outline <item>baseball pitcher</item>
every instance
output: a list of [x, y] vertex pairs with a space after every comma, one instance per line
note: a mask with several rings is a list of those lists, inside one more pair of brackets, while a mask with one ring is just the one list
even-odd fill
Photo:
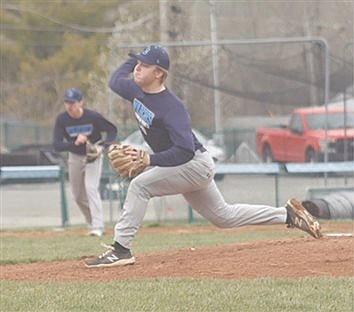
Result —
[[[225, 228], [235, 227], [252, 224], [284, 224], [304, 230], [316, 238], [321, 236], [319, 222], [307, 212], [297, 200], [292, 199], [287, 202], [286, 207], [272, 207], [264, 205], [234, 204], [226, 203], [214, 181], [214, 163], [210, 155], [193, 133], [191, 127], [191, 120], [183, 102], [170, 90], [164, 84], [168, 74], [170, 64], [169, 57], [165, 49], [156, 45], [150, 45], [138, 54], [129, 54], [129, 58], [112, 74], [109, 85], [112, 90], [130, 102], [143, 136], [154, 153], [146, 154], [127, 146], [113, 145], [109, 147], [108, 156], [114, 169], [126, 176], [132, 177], [121, 217], [115, 226], [114, 242], [106, 252], [96, 258], [85, 260], [86, 267], [106, 267], [133, 264], [135, 259], [131, 252], [132, 241], [144, 217], [149, 200], [156, 196], [182, 194], [189, 204], [201, 215], [218, 227]], [[131, 166], [132, 170], [126, 168], [128, 162]], [[122, 162], [124, 166], [120, 168]]]

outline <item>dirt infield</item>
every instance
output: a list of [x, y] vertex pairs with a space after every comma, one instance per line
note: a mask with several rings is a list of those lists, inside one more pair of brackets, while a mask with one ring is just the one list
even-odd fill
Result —
[[130, 266], [105, 269], [100, 268], [90, 269], [84, 267], [83, 260], [87, 257], [74, 261], [52, 261], [27, 264], [1, 265], [1, 278], [15, 280], [44, 280], [59, 281], [78, 280], [99, 281], [135, 278], [168, 277], [183, 277], [232, 279], [266, 277], [293, 277], [316, 276], [354, 276], [354, 237], [326, 237], [316, 240], [310, 237], [304, 238], [291, 238], [252, 242], [225, 244], [196, 248], [189, 248], [139, 254], [135, 254], [136, 263]]

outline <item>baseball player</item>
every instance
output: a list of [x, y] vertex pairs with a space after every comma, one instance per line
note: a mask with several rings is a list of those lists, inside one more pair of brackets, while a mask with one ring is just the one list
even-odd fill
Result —
[[[65, 91], [64, 98], [65, 112], [60, 113], [57, 117], [55, 122], [53, 138], [53, 146], [58, 152], [69, 151], [68, 162], [69, 179], [72, 191], [76, 202], [84, 216], [88, 227], [88, 235], [95, 236], [102, 236], [104, 232], [104, 227], [102, 203], [99, 192], [99, 186], [102, 169], [102, 149], [117, 138], [117, 128], [97, 112], [83, 107], [84, 103], [82, 92], [78, 89], [74, 88], [70, 88]], [[107, 136], [103, 142], [101, 132], [106, 132]]]
[[[97, 257], [85, 261], [86, 267], [108, 267], [132, 264], [136, 261], [131, 252], [132, 241], [144, 217], [149, 200], [154, 197], [167, 195], [182, 194], [192, 208], [205, 218], [218, 227], [227, 228], [253, 224], [284, 224], [304, 230], [316, 238], [321, 237], [320, 226], [317, 220], [307, 212], [297, 200], [292, 199], [287, 202], [286, 207], [274, 207], [262, 205], [238, 204], [227, 204], [214, 182], [214, 163], [209, 153], [196, 138], [191, 129], [191, 120], [181, 99], [165, 86], [164, 82], [168, 74], [170, 62], [166, 50], [160, 46], [152, 45], [145, 48], [138, 54], [129, 54], [129, 58], [112, 74], [109, 84], [110, 88], [125, 99], [130, 101], [143, 136], [153, 151], [150, 155], [144, 154], [139, 160], [138, 153], [131, 152], [132, 159], [147, 168], [131, 180], [122, 214], [115, 226], [114, 242], [105, 253]], [[114, 160], [115, 146], [108, 153], [109, 159]], [[115, 163], [111, 161], [113, 168]]]

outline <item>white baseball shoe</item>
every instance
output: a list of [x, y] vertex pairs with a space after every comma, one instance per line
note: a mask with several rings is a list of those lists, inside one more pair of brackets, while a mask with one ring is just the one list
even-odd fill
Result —
[[93, 236], [102, 237], [104, 233], [102, 230], [97, 230], [97, 229], [95, 230], [91, 230], [86, 234], [89, 236]]

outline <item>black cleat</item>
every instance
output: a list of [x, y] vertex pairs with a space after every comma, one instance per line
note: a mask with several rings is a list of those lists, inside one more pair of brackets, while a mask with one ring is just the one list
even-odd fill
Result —
[[287, 210], [288, 215], [288, 219], [287, 221], [288, 227], [295, 227], [304, 231], [308, 233], [317, 239], [322, 237], [320, 225], [316, 218], [311, 215], [303, 206], [298, 200], [294, 199], [290, 199], [285, 206]]

